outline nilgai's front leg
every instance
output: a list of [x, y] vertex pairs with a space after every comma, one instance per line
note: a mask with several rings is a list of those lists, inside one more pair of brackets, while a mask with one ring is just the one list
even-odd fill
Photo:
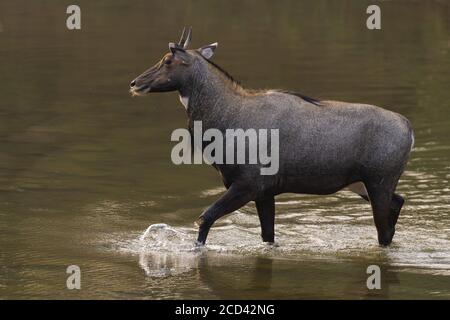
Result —
[[251, 189], [241, 186], [233, 184], [224, 194], [199, 217], [198, 221], [199, 229], [199, 233], [197, 241], [197, 245], [203, 245], [205, 242], [210, 228], [216, 220], [223, 216], [232, 212], [240, 208], [246, 204], [250, 201], [254, 199], [254, 194]]
[[263, 198], [259, 199], [255, 201], [258, 214], [261, 226], [261, 235], [264, 243], [265, 242], [273, 243], [274, 241], [275, 206], [275, 200], [273, 195], [270, 195]]

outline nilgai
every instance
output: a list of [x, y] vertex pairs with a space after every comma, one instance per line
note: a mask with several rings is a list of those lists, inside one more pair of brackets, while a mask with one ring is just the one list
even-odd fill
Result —
[[197, 49], [187, 49], [191, 39], [191, 28], [182, 34], [179, 43], [169, 43], [170, 51], [159, 62], [132, 81], [130, 90], [133, 94], [141, 95], [153, 92], [178, 91], [189, 120], [189, 130], [192, 131], [194, 121], [201, 121], [204, 129], [215, 128], [224, 133], [227, 128], [258, 129], [279, 129], [279, 171], [273, 175], [260, 175], [261, 164], [212, 164], [220, 173], [227, 191], [199, 217], [198, 245], [204, 244], [210, 228], [217, 219], [238, 209], [251, 201], [255, 201], [260, 223], [263, 242], [274, 243], [275, 196], [285, 192], [306, 194], [329, 195], [346, 187], [371, 203], [380, 246], [390, 245], [395, 232], [395, 227], [404, 199], [394, 191], [405, 167], [414, 142], [414, 135], [410, 122], [400, 114], [372, 105], [313, 99], [298, 93], [278, 90], [249, 90], [242, 87], [226, 72], [210, 60], [218, 45], [214, 43]]

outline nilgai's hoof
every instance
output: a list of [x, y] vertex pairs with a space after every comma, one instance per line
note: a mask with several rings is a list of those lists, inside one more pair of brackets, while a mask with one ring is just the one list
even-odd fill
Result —
[[205, 246], [205, 243], [203, 242], [195, 241], [194, 245], [196, 248], [200, 248]]
[[383, 247], [388, 247], [392, 242], [393, 237], [395, 232], [395, 229], [392, 230], [392, 231], [388, 233], [380, 234], [378, 236], [378, 241], [380, 246]]
[[279, 247], [279, 244], [276, 242], [265, 242], [263, 243], [270, 247], [277, 248], [275, 247]]

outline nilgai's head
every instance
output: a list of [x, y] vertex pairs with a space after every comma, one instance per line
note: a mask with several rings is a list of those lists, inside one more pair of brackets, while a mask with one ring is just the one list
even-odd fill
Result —
[[192, 37], [192, 32], [190, 27], [189, 30], [184, 29], [179, 43], [169, 43], [170, 52], [164, 55], [162, 59], [152, 67], [141, 74], [130, 83], [130, 92], [134, 95], [141, 95], [152, 92], [164, 92], [180, 90], [183, 84], [187, 82], [192, 76], [201, 60], [211, 58], [217, 46], [217, 42], [197, 49], [189, 50], [187, 49]]

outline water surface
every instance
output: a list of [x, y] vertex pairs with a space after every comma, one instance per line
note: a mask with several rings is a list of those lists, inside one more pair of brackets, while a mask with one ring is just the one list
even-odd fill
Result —
[[[144, 299], [185, 298], [352, 298], [450, 298], [450, 101], [450, 57], [449, 4], [444, 1], [382, 1], [382, 31], [370, 31], [365, 28], [367, 1], [285, 1], [283, 5], [272, 1], [254, 1], [213, 3], [209, 1], [120, 1], [77, 1], [82, 9], [82, 30], [73, 32], [65, 29], [65, 6], [55, 1], [19, 1], [0, 2], [0, 270], [0, 298], [96, 298]], [[182, 25], [193, 25], [193, 46], [220, 42], [214, 60], [247, 87], [294, 89], [314, 97], [375, 104], [406, 115], [413, 123], [417, 143], [397, 190], [406, 200], [391, 248], [379, 248], [369, 205], [353, 194], [345, 191], [325, 197], [287, 194], [277, 197], [276, 235], [278, 247], [262, 245], [255, 207], [253, 203], [222, 219], [211, 230], [206, 249], [193, 250], [196, 233], [194, 222], [200, 213], [224, 191], [219, 175], [209, 166], [174, 166], [170, 160], [170, 132], [186, 126], [186, 116], [175, 92], [134, 99], [128, 94], [128, 82], [167, 52], [167, 43], [178, 39]], [[366, 268], [374, 263], [382, 269], [382, 290], [371, 291], [366, 288]], [[82, 270], [82, 290], [66, 290], [66, 266], [76, 264]]]

